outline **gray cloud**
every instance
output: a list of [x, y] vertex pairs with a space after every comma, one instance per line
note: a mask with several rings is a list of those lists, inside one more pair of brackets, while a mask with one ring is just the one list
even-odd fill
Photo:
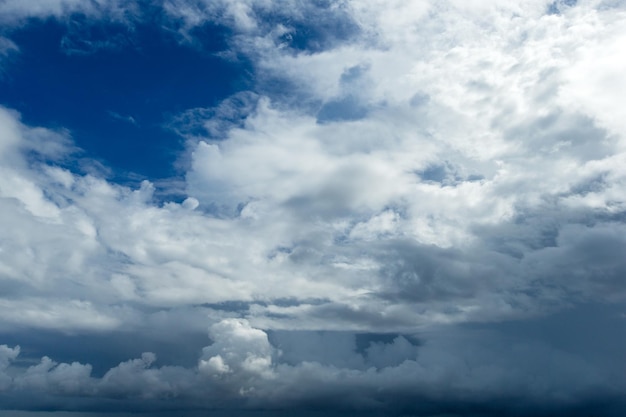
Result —
[[[286, 332], [273, 334], [269, 340], [265, 331], [251, 327], [245, 320], [227, 319], [211, 326], [209, 333], [214, 343], [204, 348], [196, 367], [154, 366], [156, 358], [153, 353], [142, 353], [141, 358], [122, 362], [98, 378], [91, 377], [91, 366], [78, 363], [57, 363], [46, 357], [28, 368], [11, 368], [19, 353], [19, 348], [0, 347], [4, 394], [28, 392], [72, 398], [94, 397], [101, 408], [115, 409], [125, 405], [127, 399], [133, 399], [138, 410], [151, 408], [156, 402], [168, 408], [176, 404], [184, 409], [215, 406], [248, 410], [267, 408], [278, 410], [320, 408], [354, 410], [378, 410], [394, 413], [402, 411], [426, 415], [436, 412], [469, 411], [515, 415], [550, 413], [557, 409], [566, 410], [574, 415], [593, 406], [599, 407], [607, 415], [615, 415], [620, 402], [614, 403], [624, 388], [623, 372], [592, 349], [583, 357], [578, 346], [559, 348], [544, 337], [538, 339], [526, 331], [511, 332], [504, 327], [483, 326], [479, 328], [443, 327], [424, 332], [425, 344], [416, 345], [403, 336], [381, 339], [372, 338], [363, 351], [356, 348], [357, 335], [353, 333]], [[585, 340], [585, 335], [570, 333], [576, 342]], [[526, 328], [538, 330], [536, 323]]]

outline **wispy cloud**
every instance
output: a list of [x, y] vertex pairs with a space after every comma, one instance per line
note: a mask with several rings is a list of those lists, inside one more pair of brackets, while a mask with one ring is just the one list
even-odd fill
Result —
[[129, 123], [133, 125], [138, 126], [138, 124], [136, 120], [131, 116], [124, 116], [119, 114], [119, 113], [113, 111], [109, 111], [107, 112], [113, 119]]

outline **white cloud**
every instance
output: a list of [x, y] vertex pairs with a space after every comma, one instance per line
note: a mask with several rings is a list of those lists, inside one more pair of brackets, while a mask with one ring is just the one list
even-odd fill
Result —
[[[559, 92], [561, 98], [564, 105], [581, 111], [589, 115], [601, 126], [620, 138], [621, 150], [624, 146], [624, 138], [626, 134], [625, 115], [622, 108], [614, 105], [626, 92], [626, 85], [620, 76], [626, 69], [626, 59], [619, 52], [619, 48], [626, 40], [626, 35], [623, 30], [624, 10], [620, 10], [613, 13], [601, 13], [588, 11], [582, 16], [576, 16], [578, 21], [569, 28], [574, 33], [578, 42], [577, 47], [573, 52], [573, 61], [571, 66], [565, 70], [565, 82]], [[584, 14], [572, 8], [572, 14]]]
[[[443, 322], [503, 317], [526, 313], [511, 307], [519, 297], [542, 310], [543, 297], [528, 301], [524, 294], [544, 274], [517, 260], [547, 251], [538, 240], [540, 224], [523, 222], [540, 215], [553, 218], [555, 234], [584, 215], [615, 214], [623, 207], [621, 129], [597, 101], [616, 102], [618, 95], [596, 93], [578, 97], [576, 108], [565, 104], [584, 70], [588, 50], [609, 61], [620, 38], [620, 12], [602, 10], [585, 3], [549, 16], [546, 3], [439, 5], [411, 11], [402, 2], [379, 13], [376, 3], [352, 3], [336, 10], [344, 19], [352, 18], [361, 29], [350, 41], [326, 44], [320, 51], [306, 53], [271, 46], [277, 42], [270, 21], [252, 24], [275, 6], [242, 3], [223, 11], [239, 34], [235, 45], [247, 54], [249, 44], [266, 43], [252, 56], [257, 67], [304, 87], [299, 93], [318, 103], [365, 106], [361, 116], [320, 121], [311, 107], [264, 97], [252, 106], [247, 99], [243, 105], [252, 112], [242, 122], [219, 127], [220, 142], [205, 138], [194, 147], [187, 179], [188, 198], [182, 203], [153, 204], [154, 185], [146, 181], [135, 191], [92, 175], [80, 175], [47, 162], [31, 165], [19, 153], [33, 149], [47, 158], [56, 158], [72, 150], [65, 134], [22, 125], [15, 113], [3, 110], [2, 135], [4, 230], [11, 231], [2, 246], [6, 287], [28, 301], [28, 315], [11, 313], [9, 322], [48, 327], [81, 327], [108, 328], [120, 326], [135, 307], [113, 308], [120, 299], [146, 306], [175, 308], [228, 301], [263, 302], [247, 312], [250, 321], [280, 328], [295, 326], [359, 328], [374, 317], [388, 324]], [[223, 109], [207, 113], [209, 128], [234, 113]], [[272, 305], [272, 300], [299, 299], [302, 306]], [[82, 309], [81, 320], [60, 320], [74, 308]], [[343, 319], [331, 324], [324, 316], [342, 310]], [[579, 275], [577, 286], [588, 288], [592, 275]], [[56, 300], [44, 308], [40, 297], [43, 290]], [[608, 293], [585, 293], [589, 299], [603, 299]], [[610, 76], [621, 64], [602, 66]], [[585, 189], [600, 176], [598, 187]], [[498, 260], [494, 265], [484, 265], [484, 259]], [[592, 47], [602, 39], [605, 49]], [[3, 302], [7, 312], [14, 301]]]
[[248, 380], [248, 382], [237, 382], [236, 392], [241, 390], [245, 391], [251, 388], [244, 386], [250, 383], [248, 378], [258, 378], [269, 379], [273, 378], [272, 363], [273, 349], [268, 340], [266, 333], [261, 330], [252, 328], [246, 320], [234, 319], [227, 319], [211, 326], [209, 335], [215, 342], [211, 345], [204, 348], [198, 366], [200, 372], [210, 376], [231, 379], [230, 373], [236, 381]]

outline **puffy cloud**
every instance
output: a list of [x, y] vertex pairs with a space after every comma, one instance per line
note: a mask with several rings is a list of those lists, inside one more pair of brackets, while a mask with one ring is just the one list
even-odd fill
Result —
[[272, 362], [272, 350], [266, 334], [261, 330], [252, 328], [246, 320], [232, 319], [227, 319], [213, 325], [210, 329], [209, 335], [216, 343], [203, 349], [203, 354], [199, 364], [199, 370], [212, 375], [220, 375], [231, 372], [240, 373], [249, 373], [255, 375], [267, 376]]
[[50, 392], [54, 394], [67, 395], [88, 395], [93, 393], [93, 382], [90, 377], [92, 367], [75, 362], [70, 364], [64, 363], [59, 364], [47, 357], [43, 357], [39, 364], [27, 368], [24, 373], [13, 379], [17, 389]]
[[[402, 409], [420, 413], [445, 410], [442, 402], [453, 404], [460, 410], [511, 413], [521, 410], [540, 413], [559, 408], [576, 412], [578, 406], [597, 401], [602, 402], [619, 394], [624, 387], [623, 375], [610, 366], [598, 366], [595, 357], [585, 359], [569, 350], [562, 350], [540, 341], [492, 330], [440, 329], [429, 333], [427, 342], [419, 347], [403, 336], [367, 341], [360, 350], [354, 345], [359, 335], [304, 332], [271, 336], [282, 349], [270, 344], [267, 333], [251, 326], [245, 320], [225, 319], [211, 326], [209, 333], [214, 342], [203, 349], [197, 368], [153, 367], [156, 356], [152, 353], [143, 353], [140, 358], [121, 363], [99, 378], [91, 377], [91, 365], [57, 363], [44, 356], [41, 362], [26, 369], [10, 368], [20, 349], [1, 346], [3, 376], [10, 370], [13, 378], [5, 378], [4, 390], [18, 395], [22, 392], [33, 392], [39, 395], [62, 395], [70, 399], [76, 397], [94, 397], [102, 407], [111, 408], [104, 399], [116, 399], [120, 407], [129, 399], [135, 399], [137, 409], [149, 409], [155, 400], [167, 410], [174, 402], [180, 407], [233, 407], [246, 409], [267, 408], [274, 409], [320, 407], [332, 410], [337, 408], [397, 411]], [[343, 362], [336, 361], [343, 354]], [[318, 349], [329, 349], [324, 354]]]
[[[244, 95], [213, 111], [199, 109], [176, 121], [182, 130], [187, 122], [205, 127], [211, 135], [192, 146], [190, 169], [187, 174], [188, 198], [182, 203], [153, 204], [154, 185], [146, 181], [135, 191], [92, 175], [78, 174], [53, 162], [72, 150], [66, 133], [24, 126], [14, 112], [2, 110], [3, 222], [8, 237], [3, 240], [3, 286], [26, 306], [17, 313], [12, 300], [3, 301], [7, 322], [49, 327], [109, 329], [126, 322], [136, 326], [143, 319], [130, 303], [154, 307], [180, 307], [237, 300], [253, 304], [246, 314], [252, 322], [278, 328], [306, 325], [315, 328], [335, 327], [324, 316], [339, 313], [338, 325], [357, 329], [369, 322], [401, 329], [411, 322], [423, 323], [506, 317], [553, 305], [552, 294], [526, 296], [560, 268], [570, 240], [559, 237], [573, 230], [579, 239], [588, 229], [600, 246], [619, 247], [620, 243], [600, 231], [623, 228], [619, 216], [623, 204], [621, 127], [595, 113], [600, 107], [579, 97], [580, 106], [569, 107], [588, 51], [611, 57], [595, 47], [580, 47], [580, 37], [609, 46], [619, 41], [619, 13], [586, 3], [559, 6], [559, 13], [548, 14], [545, 1], [521, 5], [472, 3], [404, 10], [410, 5], [396, 4], [377, 14], [377, 4], [353, 2], [342, 6], [322, 7], [316, 13], [331, 13], [359, 27], [352, 39], [303, 52], [292, 47], [259, 49], [253, 57], [256, 66], [304, 88], [309, 101], [298, 107], [275, 91], [264, 92], [273, 98]], [[238, 19], [223, 21], [242, 33], [234, 45], [248, 54], [246, 39], [280, 42], [271, 32], [289, 12], [299, 16], [309, 9], [282, 10], [274, 21], [265, 19], [276, 4], [206, 5], [202, 19], [213, 19], [215, 11]], [[578, 300], [621, 299], [614, 279], [600, 292], [591, 268], [581, 268], [570, 285], [580, 290]], [[620, 265], [601, 262], [605, 274], [619, 276]], [[35, 164], [24, 156], [33, 150], [40, 160]], [[280, 299], [296, 299], [295, 305], [281, 306]], [[43, 294], [59, 297], [55, 303], [41, 299]], [[454, 32], [434, 30], [451, 25], [457, 28]], [[610, 78], [616, 67], [602, 66]]]

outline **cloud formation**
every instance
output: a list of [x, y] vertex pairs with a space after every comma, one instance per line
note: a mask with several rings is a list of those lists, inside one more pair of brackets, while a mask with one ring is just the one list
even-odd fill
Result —
[[[290, 409], [368, 410], [434, 414], [539, 415], [561, 410], [579, 416], [598, 406], [600, 415], [617, 416], [626, 387], [619, 355], [562, 344], [546, 335], [523, 339], [497, 327], [499, 323], [530, 322], [599, 305], [609, 309], [589, 314], [591, 323], [617, 319], [625, 301], [626, 117], [621, 101], [626, 93], [626, 62], [619, 53], [626, 36], [624, 4], [597, 0], [563, 1], [330, 2], [166, 1], [152, 4], [185, 43], [202, 44], [199, 28], [212, 24], [229, 29], [227, 59], [247, 59], [254, 67], [255, 85], [215, 107], [184, 110], [167, 126], [188, 140], [185, 195], [179, 202], [155, 198], [155, 179], [130, 187], [77, 167], [78, 152], [67, 130], [28, 126], [16, 111], [0, 107], [0, 329], [3, 335], [47, 331], [68, 335], [110, 334], [118, 339], [129, 332], [142, 339], [202, 332], [208, 327], [210, 342], [198, 352], [196, 366], [158, 365], [150, 351], [93, 376], [93, 364], [56, 362], [45, 355], [38, 364], [24, 366], [17, 345], [0, 345], [0, 398], [16, 398], [7, 404], [20, 409], [30, 392], [42, 394], [36, 407], [83, 409], [91, 401], [106, 409], [168, 407], [197, 408]], [[0, 8], [0, 22], [85, 15], [91, 21], [112, 20], [124, 26], [142, 18], [142, 4], [124, 8], [117, 2], [5, 2]], [[6, 32], [0, 40], [0, 56], [19, 49]]]
[[[505, 340], [495, 333], [463, 330], [430, 334], [426, 346], [417, 347], [402, 335], [386, 341], [371, 341], [362, 352], [355, 350], [355, 335], [301, 332], [294, 341], [288, 332], [274, 337], [275, 342], [290, 351], [283, 351], [270, 343], [266, 332], [252, 327], [243, 319], [225, 319], [211, 327], [209, 334], [214, 342], [203, 349], [197, 367], [153, 366], [157, 356], [147, 351], [140, 358], [122, 362], [99, 378], [91, 376], [92, 365], [76, 363], [58, 363], [47, 357], [26, 369], [12, 366], [20, 352], [19, 347], [0, 346], [2, 394], [19, 397], [28, 391], [40, 398], [30, 404], [36, 408], [87, 397], [96, 399], [100, 410], [124, 409], [130, 402], [138, 410], [154, 408], [155, 404], [162, 408], [219, 407], [244, 411], [268, 407], [279, 410], [301, 407], [323, 408], [332, 413], [336, 410], [386, 411], [393, 412], [408, 409], [420, 415], [447, 408], [439, 404], [448, 403], [447, 410], [483, 412], [487, 415], [518, 415], [547, 413], [558, 409], [578, 416], [578, 406], [591, 404], [602, 405], [605, 400], [616, 400], [625, 387], [622, 373], [614, 369], [599, 367], [575, 354], [557, 349], [537, 341]], [[301, 360], [312, 352], [330, 347], [334, 350], [325, 355], [335, 363], [327, 363], [319, 356], [314, 360]], [[301, 357], [295, 363], [282, 356], [295, 353]], [[606, 408], [609, 416], [619, 409]], [[342, 356], [344, 363], [336, 362]]]

